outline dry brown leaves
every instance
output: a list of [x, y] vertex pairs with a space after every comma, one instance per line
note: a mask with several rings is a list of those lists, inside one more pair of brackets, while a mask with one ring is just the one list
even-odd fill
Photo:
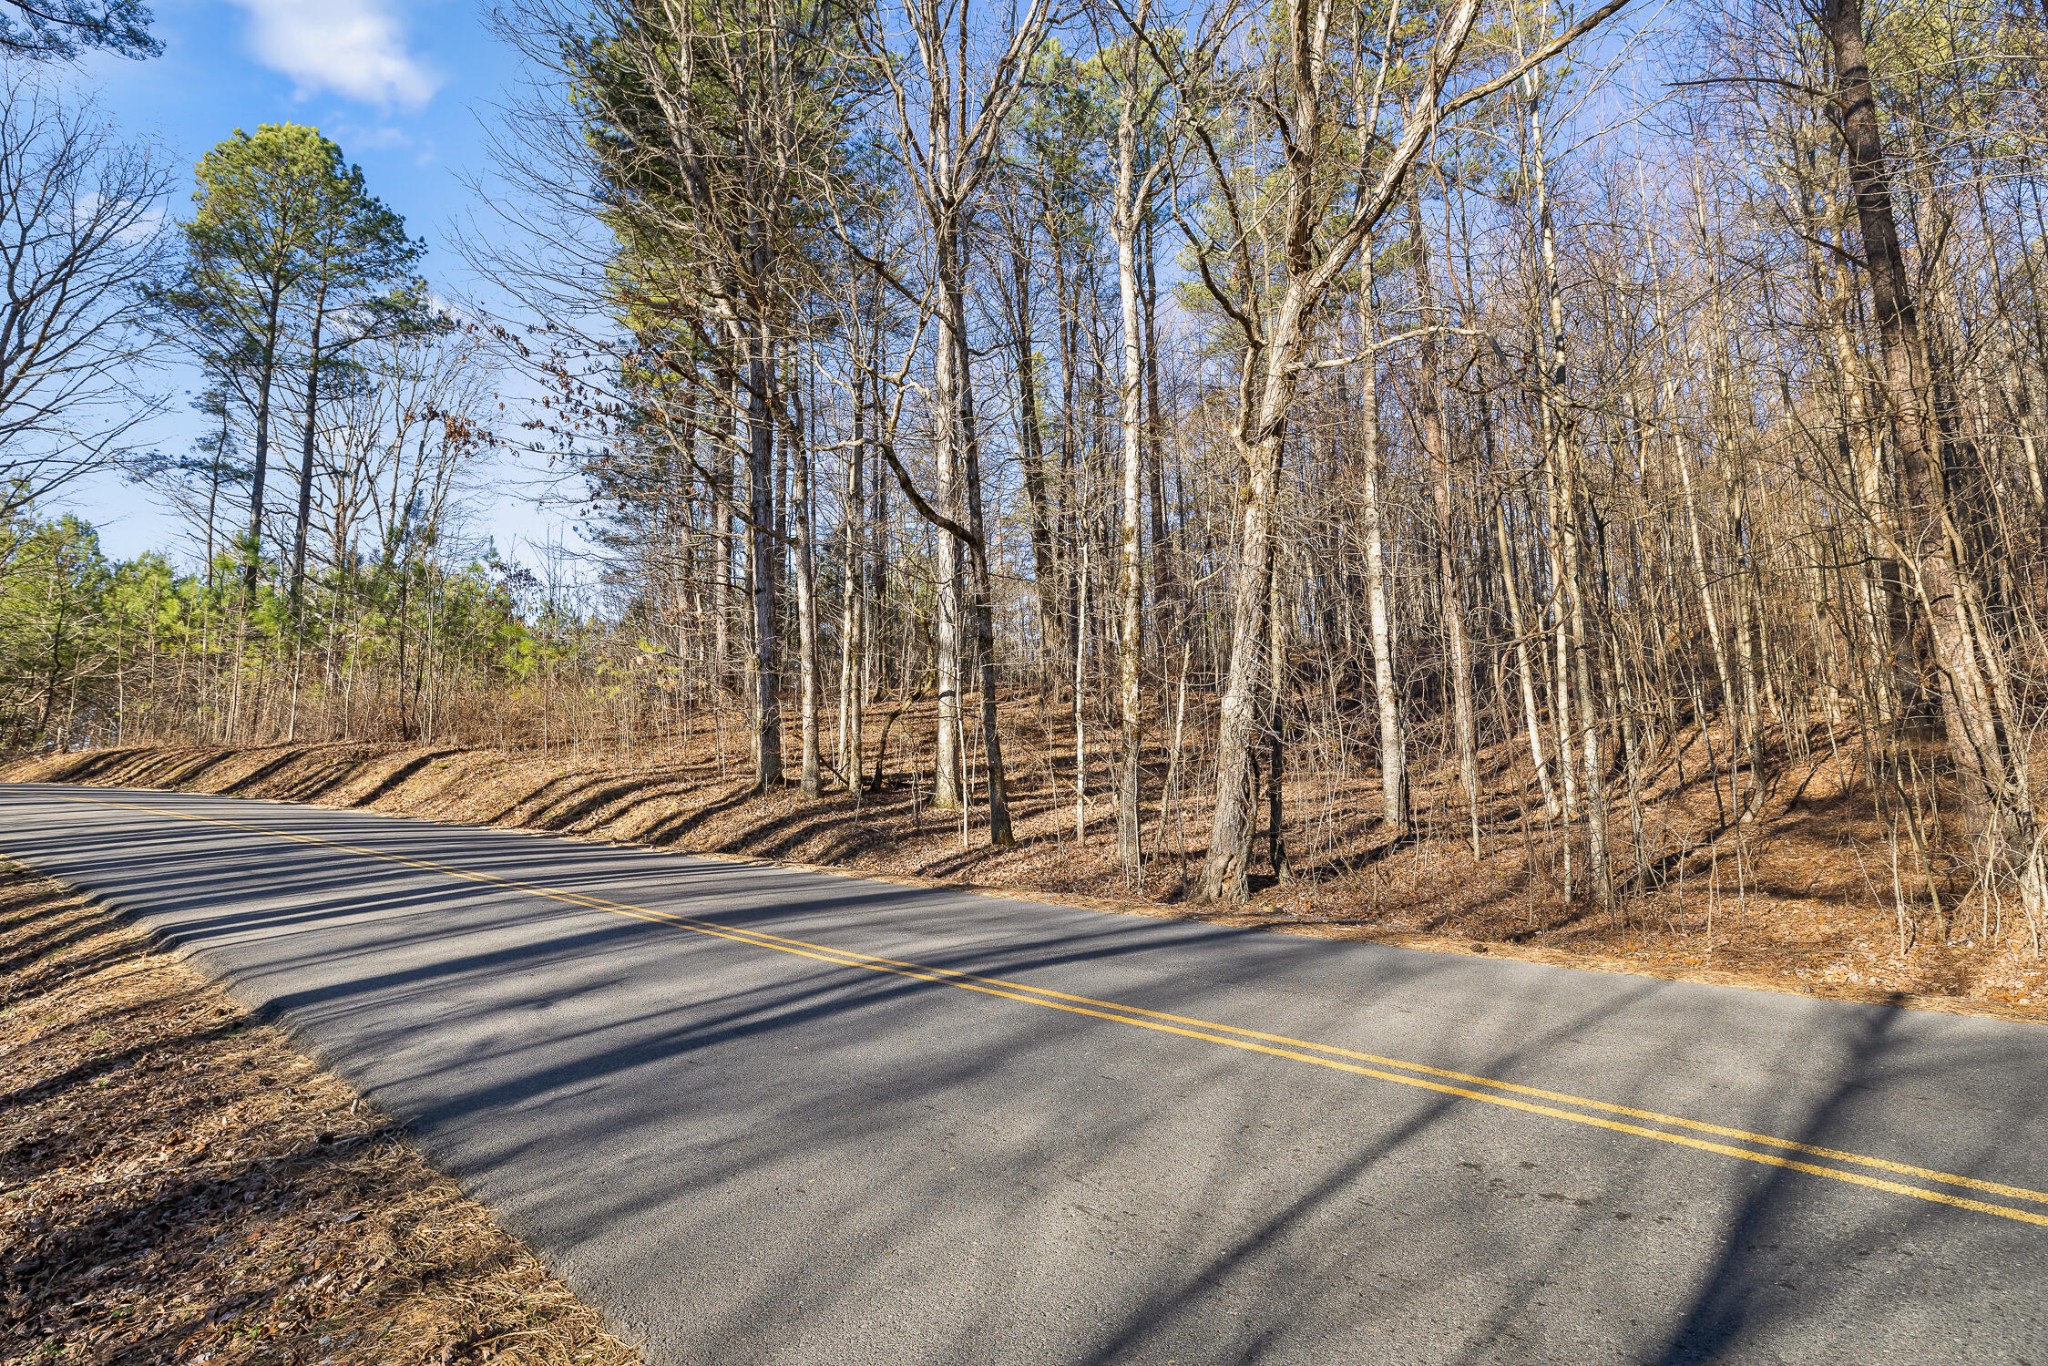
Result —
[[0, 1360], [9, 1363], [631, 1363], [639, 1359], [479, 1206], [433, 1169], [382, 1115], [180, 960], [150, 948], [143, 934], [51, 881], [0, 865]]
[[[1426, 766], [1415, 775], [1416, 832], [1396, 841], [1381, 822], [1370, 772], [1327, 781], [1302, 766], [1288, 786], [1289, 848], [1301, 876], [1289, 887], [1261, 878], [1246, 908], [1203, 907], [1190, 897], [1210, 811], [1183, 773], [1180, 800], [1147, 813], [1148, 875], [1143, 889], [1124, 886], [1107, 786], [1096, 786], [1087, 839], [1076, 841], [1065, 723], [1018, 697], [1007, 705], [1016, 848], [992, 849], [979, 826], [963, 835], [959, 813], [932, 810], [924, 761], [936, 720], [929, 703], [907, 712], [887, 747], [890, 784], [861, 798], [750, 792], [741, 730], [729, 721], [659, 743], [512, 749], [483, 746], [327, 743], [233, 749], [147, 746], [20, 759], [0, 772], [11, 781], [66, 781], [247, 795], [783, 862], [922, 885], [943, 884], [1093, 907], [1450, 952], [1481, 952], [1603, 970], [2048, 1021], [2048, 962], [2018, 925], [1966, 905], [1944, 940], [1924, 904], [1903, 927], [1893, 899], [1884, 825], [1851, 777], [1861, 769], [1849, 750], [1787, 783], [1752, 830], [1700, 843], [1699, 832], [1718, 828], [1721, 794], [1705, 783], [1705, 736], [1645, 794], [1643, 818], [1652, 849], [1688, 848], [1661, 888], [1604, 915], [1563, 899], [1553, 842], [1511, 744], [1486, 753], [1485, 856], [1471, 855], [1453, 766]], [[1168, 757], [1155, 742], [1143, 786], [1150, 795], [1164, 792]]]

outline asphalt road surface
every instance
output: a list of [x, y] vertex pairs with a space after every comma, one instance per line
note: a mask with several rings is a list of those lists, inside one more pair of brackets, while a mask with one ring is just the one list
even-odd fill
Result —
[[436, 1161], [483, 1199], [656, 1363], [1126, 1362], [2048, 1362], [2048, 1028], [1169, 922], [504, 832], [228, 798], [0, 785], [0, 850], [142, 918], [410, 1126]]

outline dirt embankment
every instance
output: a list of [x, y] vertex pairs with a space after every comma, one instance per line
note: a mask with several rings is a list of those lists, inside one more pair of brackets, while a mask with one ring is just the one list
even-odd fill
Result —
[[526, 1250], [400, 1137], [390, 1121], [176, 957], [151, 949], [143, 933], [57, 884], [0, 863], [0, 1225], [0, 1363], [33, 1363], [510, 1363], [630, 1366], [640, 1360]]
[[[1248, 907], [1206, 908], [1189, 897], [1209, 813], [1162, 752], [1148, 756], [1145, 881], [1130, 887], [1116, 858], [1113, 798], [1102, 775], [1093, 779], [1085, 829], [1078, 835], [1070, 764], [1025, 724], [1010, 751], [1017, 848], [991, 849], [979, 827], [929, 804], [928, 775], [898, 770], [858, 800], [838, 789], [811, 801], [792, 791], [752, 795], [732, 732], [681, 745], [531, 749], [338, 743], [230, 749], [175, 747], [113, 749], [19, 760], [0, 777], [256, 796], [811, 865], [870, 875], [987, 888], [1109, 909], [1656, 975], [2048, 1021], [2048, 967], [2024, 927], [1979, 904], [1953, 920], [1944, 939], [1930, 906], [1897, 897], [1886, 828], [1857, 794], [1854, 765], [1823, 750], [1739, 832], [1715, 815], [1722, 796], [1700, 780], [1706, 752], [1679, 755], [1641, 808], [1646, 844], [1669, 850], [1657, 890], [1634, 895], [1613, 915], [1563, 897], [1558, 840], [1528, 795], [1505, 781], [1483, 806], [1478, 857], [1452, 779], [1438, 773], [1417, 780], [1418, 829], [1394, 839], [1379, 824], [1370, 780], [1298, 776], [1289, 784], [1287, 837], [1295, 877], [1259, 876]], [[917, 716], [899, 731], [897, 755], [920, 753]]]

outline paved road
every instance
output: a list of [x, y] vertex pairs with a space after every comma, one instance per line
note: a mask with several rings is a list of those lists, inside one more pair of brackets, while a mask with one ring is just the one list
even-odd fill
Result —
[[189, 950], [392, 1112], [656, 1362], [1906, 1362], [2048, 1361], [2048, 1028], [1171, 923], [426, 822], [222, 798], [0, 785], [0, 850], [87, 888]]

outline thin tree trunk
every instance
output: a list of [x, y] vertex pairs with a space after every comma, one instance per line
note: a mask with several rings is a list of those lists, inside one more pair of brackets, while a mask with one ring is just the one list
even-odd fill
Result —
[[805, 415], [787, 432], [788, 457], [792, 474], [790, 525], [794, 564], [799, 641], [800, 769], [800, 793], [809, 800], [822, 795], [819, 719], [820, 691], [813, 512], [813, 466], [806, 422], [811, 412], [806, 404]]
[[992, 575], [989, 562], [983, 502], [978, 427], [976, 423], [963, 308], [961, 328], [954, 334], [960, 351], [959, 398], [967, 526], [972, 540], [969, 546], [970, 609], [976, 649], [985, 779], [987, 786], [990, 844], [999, 848], [1014, 846], [1015, 839], [1007, 796], [1007, 776], [999, 727], [999, 677], [994, 629]]
[[290, 578], [290, 603], [295, 630], [301, 620], [306, 559], [311, 513], [316, 444], [320, 370], [323, 357], [321, 350], [326, 300], [324, 289], [315, 299], [309, 345], [304, 406], [301, 461], [293, 551]]
[[[938, 550], [937, 607], [935, 629], [938, 727], [932, 807], [957, 810], [964, 802], [962, 766], [962, 658], [961, 545], [956, 537], [943, 528], [935, 528]], [[962, 459], [960, 448], [960, 388], [968, 379], [959, 371], [966, 321], [955, 260], [958, 244], [950, 224], [940, 233], [940, 329], [935, 351], [932, 413], [938, 508], [957, 523], [963, 518]]]
[[1422, 442], [1432, 470], [1431, 494], [1435, 518], [1437, 569], [1449, 658], [1445, 664], [1451, 691], [1453, 731], [1457, 748], [1461, 786], [1466, 796], [1470, 842], [1474, 858], [1480, 857], [1479, 776], [1471, 664], [1464, 605], [1464, 585], [1455, 543], [1451, 452], [1443, 421], [1436, 327], [1436, 300], [1418, 182], [1411, 178], [1409, 196], [1410, 248], [1418, 302], [1418, 405]]
[[1540, 712], [1535, 691], [1534, 664], [1529, 646], [1531, 635], [1522, 605], [1519, 584], [1518, 555], [1510, 542], [1504, 506], [1498, 499], [1495, 504], [1495, 523], [1504, 589], [1514, 638], [1513, 647], [1524, 721], [1533, 764], [1546, 813], [1555, 818], [1561, 812], [1543, 742]]
[[1372, 245], [1369, 241], [1361, 252], [1360, 367], [1358, 466], [1365, 564], [1364, 568], [1378, 730], [1382, 818], [1397, 837], [1407, 833], [1412, 818], [1406, 750], [1406, 726], [1396, 665], [1397, 628], [1387, 571], [1383, 497], [1384, 447], [1380, 416], [1377, 362], [1373, 353], [1377, 330], [1372, 297]]
[[1018, 414], [1019, 448], [1032, 552], [1041, 652], [1041, 677], [1048, 693], [1057, 695], [1065, 635], [1062, 625], [1053, 534], [1054, 517], [1048, 495], [1037, 357], [1031, 327], [1031, 302], [1028, 244], [1018, 244], [1011, 253], [1016, 312], [1014, 345], [1019, 404]]
[[[262, 528], [270, 443], [271, 403], [277, 360], [278, 315], [281, 303], [278, 291], [273, 291], [269, 301], [259, 369], [255, 440], [250, 499], [250, 545], [245, 571], [245, 608], [254, 605], [260, 571]], [[241, 632], [245, 627], [238, 627], [237, 656], [240, 652]]]
[[716, 429], [711, 433], [713, 534], [710, 541], [716, 561], [710, 585], [713, 639], [713, 672], [716, 685], [721, 691], [730, 688], [733, 676], [731, 635], [735, 508], [733, 498], [737, 444], [738, 415], [742, 407], [740, 371], [736, 365], [731, 372], [723, 400], [717, 404], [719, 414]]
[[1155, 221], [1148, 205], [1142, 217], [1143, 273], [1142, 309], [1146, 405], [1145, 444], [1150, 490], [1153, 595], [1160, 617], [1155, 637], [1163, 644], [1179, 635], [1179, 605], [1171, 557], [1168, 552], [1163, 423], [1157, 331], [1157, 303]]
[[866, 514], [864, 468], [869, 419], [867, 375], [863, 367], [854, 376], [852, 438], [848, 450], [841, 528], [843, 580], [840, 643], [839, 713], [837, 763], [846, 790], [858, 801], [863, 782], [866, 634]]
[[1266, 827], [1268, 865], [1277, 885], [1285, 886], [1292, 881], [1292, 870], [1285, 839], [1285, 784], [1287, 749], [1286, 719], [1287, 655], [1287, 615], [1285, 611], [1280, 556], [1276, 553], [1269, 568], [1268, 613], [1268, 688], [1267, 711], [1264, 727], [1268, 746]]
[[766, 325], [753, 325], [747, 358], [749, 515], [747, 532], [749, 551], [752, 647], [748, 659], [751, 748], [754, 789], [765, 794], [783, 783], [780, 695], [780, 644], [777, 605], [781, 548], [775, 536], [774, 423], [770, 420], [768, 387], [772, 381], [774, 361]]
[[[1139, 99], [1135, 59], [1125, 69], [1116, 136], [1117, 161], [1111, 230], [1117, 255], [1123, 369], [1118, 394], [1121, 437], [1118, 694], [1122, 752], [1118, 782], [1118, 849], [1127, 883], [1141, 881], [1140, 780], [1142, 717], [1140, 670], [1143, 646], [1142, 507], [1145, 443], [1142, 406], [1144, 376], [1140, 332], [1140, 284], [1136, 245], [1142, 199], [1149, 190], [1149, 175], [1140, 187], [1134, 107]], [[1140, 0], [1135, 25], [1144, 25], [1148, 0]]]
[[[1597, 901], [1603, 909], [1612, 909], [1613, 889], [1609, 861], [1603, 729], [1594, 692], [1583, 578], [1577, 465], [1564, 408], [1566, 369], [1565, 315], [1558, 274], [1555, 235], [1548, 195], [1547, 159], [1543, 134], [1540, 73], [1532, 71], [1526, 83], [1531, 164], [1535, 183], [1533, 207], [1539, 239], [1539, 259], [1546, 305], [1546, 341], [1541, 396], [1551, 485], [1555, 496], [1556, 583], [1560, 684], [1568, 677], [1578, 705], [1576, 725], [1581, 746], [1587, 810], [1589, 869]], [[1560, 754], [1568, 775], [1570, 747], [1565, 741], [1573, 723], [1570, 702], [1559, 690]]]

